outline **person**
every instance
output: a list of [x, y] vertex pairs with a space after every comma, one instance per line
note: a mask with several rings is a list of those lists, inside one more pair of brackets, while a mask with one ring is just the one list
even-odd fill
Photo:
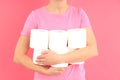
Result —
[[[29, 15], [26, 21], [23, 29], [21, 32], [21, 34], [17, 43], [14, 56], [14, 62], [15, 62], [31, 70], [35, 71], [34, 76], [34, 80], [85, 80], [85, 73], [84, 64], [72, 64], [65, 68], [58, 68], [52, 67], [48, 65], [58, 64], [64, 62], [68, 63], [85, 61], [98, 55], [97, 48], [96, 40], [90, 22], [86, 13], [82, 8], [78, 8], [70, 5], [68, 4], [67, 0], [50, 0], [48, 4], [46, 6], [42, 6], [41, 8], [33, 10]], [[37, 61], [40, 65], [41, 63], [47, 65], [49, 66], [42, 66], [38, 65], [37, 65], [33, 63], [31, 58], [27, 56], [27, 52], [29, 48], [30, 38], [30, 33], [31, 29], [39, 29], [56, 30], [58, 29], [63, 30], [67, 30], [72, 28], [85, 28], [87, 32], [87, 45], [85, 48], [79, 49], [74, 50], [65, 54], [58, 54], [55, 52], [50, 50], [44, 51], [42, 55], [37, 57]]]

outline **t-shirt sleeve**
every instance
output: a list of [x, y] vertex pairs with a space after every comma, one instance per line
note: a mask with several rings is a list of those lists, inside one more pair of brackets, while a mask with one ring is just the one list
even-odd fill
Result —
[[21, 35], [30, 36], [30, 32], [32, 28], [33, 29], [37, 28], [37, 22], [36, 24], [35, 14], [33, 10], [28, 16], [26, 20], [23, 28], [21, 32]]
[[88, 16], [84, 10], [82, 8], [81, 10], [81, 25], [80, 23], [81, 28], [87, 27], [91, 27], [91, 26]]

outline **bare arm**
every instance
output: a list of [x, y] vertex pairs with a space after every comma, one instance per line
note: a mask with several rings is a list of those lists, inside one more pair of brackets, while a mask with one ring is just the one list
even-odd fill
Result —
[[29, 48], [29, 46], [30, 38], [26, 36], [20, 36], [20, 37], [17, 44], [15, 51], [14, 58], [14, 62], [15, 62], [31, 70], [42, 73], [46, 75], [54, 75], [62, 73], [65, 69], [66, 68], [51, 68], [53, 67], [49, 68], [45, 68], [44, 66], [41, 66], [33, 64], [32, 60], [28, 55], [27, 57], [27, 52]]
[[64, 62], [68, 63], [77, 62], [86, 61], [88, 59], [98, 55], [96, 41], [94, 35], [94, 34], [91, 28], [86, 28], [87, 32], [87, 46], [85, 48], [77, 49], [71, 52], [69, 52], [65, 54], [56, 54], [56, 52], [50, 50], [49, 49], [47, 53], [49, 54], [45, 54], [38, 57], [37, 61], [41, 64], [41, 63], [44, 64], [48, 65], [55, 64], [64, 63]]
[[98, 55], [97, 48], [97, 46], [94, 34], [91, 28], [86, 28], [87, 32], [87, 46], [85, 48], [79, 49], [73, 51], [63, 55], [63, 59], [61, 60], [65, 60], [61, 62], [65, 62], [64, 61], [68, 63], [74, 62], [83, 61], [84, 61], [88, 59]]
[[15, 51], [14, 58], [14, 62], [15, 62], [26, 67], [26, 68], [39, 72], [44, 72], [44, 71], [43, 67], [33, 64], [32, 59], [31, 58], [27, 56], [27, 52], [29, 48], [29, 40], [30, 38], [26, 36], [20, 36], [20, 37], [17, 44]]

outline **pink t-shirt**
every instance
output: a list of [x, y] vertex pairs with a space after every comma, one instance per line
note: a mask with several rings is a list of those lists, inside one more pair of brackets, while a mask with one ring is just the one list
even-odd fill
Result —
[[[30, 35], [31, 28], [32, 29], [39, 29], [56, 30], [66, 30], [74, 28], [80, 28], [87, 27], [91, 27], [91, 25], [89, 21], [88, 17], [84, 10], [80, 8], [78, 8], [71, 6], [65, 13], [61, 14], [55, 14], [48, 12], [46, 8], [44, 7], [42, 7], [31, 12], [28, 17], [26, 21], [23, 29], [21, 33], [21, 35], [31, 36]], [[85, 75], [84, 64], [79, 64], [81, 65], [71, 65], [65, 72], [60, 75], [50, 76], [45, 75], [35, 72], [34, 76], [34, 80], [85, 80]]]

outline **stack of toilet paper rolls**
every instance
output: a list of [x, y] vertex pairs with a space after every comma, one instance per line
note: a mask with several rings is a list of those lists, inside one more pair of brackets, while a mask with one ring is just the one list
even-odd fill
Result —
[[[50, 30], [50, 31], [42, 29], [33, 29], [31, 30], [30, 41], [30, 47], [34, 49], [33, 58], [33, 63], [38, 64], [36, 61], [37, 57], [40, 56], [42, 51], [48, 50], [48, 48], [53, 51], [54, 51], [59, 54], [63, 54], [69, 52], [67, 51], [71, 51], [75, 49], [81, 48], [85, 48], [86, 46], [86, 29], [69, 29], [68, 31], [62, 30]], [[68, 65], [68, 63], [60, 63], [62, 64], [50, 65], [53, 67], [67, 67]], [[73, 64], [82, 64], [85, 62], [77, 62], [75, 63], [70, 63]], [[42, 65], [44, 64], [39, 64]]]
[[[53, 51], [54, 51], [59, 54], [63, 54], [67, 52], [68, 52], [67, 43], [67, 32], [63, 30], [53, 30], [49, 31], [49, 49]], [[68, 65], [68, 63], [62, 63], [60, 64], [52, 65], [52, 67], [67, 67]]]
[[33, 56], [33, 63], [38, 64], [36, 61], [37, 57], [40, 56], [42, 51], [48, 50], [48, 30], [38, 29], [33, 29], [31, 30], [30, 41], [30, 47], [34, 49]]
[[[86, 29], [71, 29], [69, 30], [68, 31], [68, 47], [69, 51], [73, 51], [75, 49], [85, 48], [86, 46]], [[81, 62], [71, 63], [72, 64], [83, 64], [84, 62], [85, 61]]]

